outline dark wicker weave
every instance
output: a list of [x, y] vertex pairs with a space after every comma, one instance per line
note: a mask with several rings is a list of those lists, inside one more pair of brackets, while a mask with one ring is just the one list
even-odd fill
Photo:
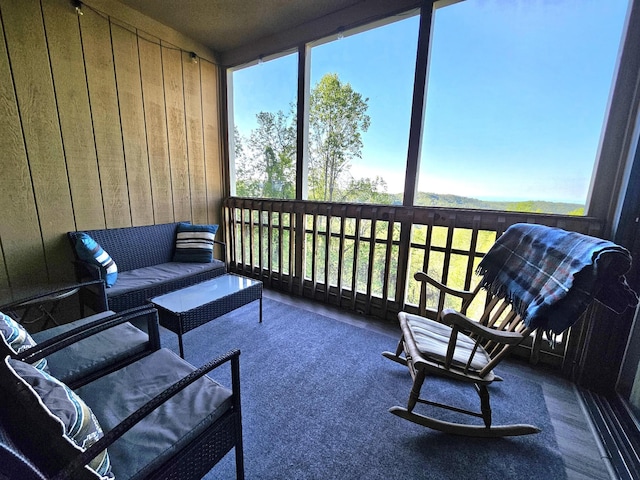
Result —
[[[110, 229], [90, 230], [84, 231], [106, 250], [116, 263], [120, 271], [127, 271], [168, 262], [172, 259], [175, 243], [175, 234], [178, 223], [163, 224]], [[75, 232], [69, 232], [69, 238], [75, 243]]]
[[[83, 453], [79, 453], [69, 464], [57, 456], [48, 467], [40, 466], [52, 470], [46, 474], [41, 471], [18, 443], [14, 441], [16, 433], [14, 428], [23, 429], [23, 422], [18, 418], [16, 423], [8, 422], [5, 409], [0, 409], [0, 452], [3, 460], [0, 464], [0, 478], [15, 478], [96, 479], [96, 475], [83, 467], [105, 448], [111, 445], [133, 427], [142, 428], [148, 415], [167, 402], [171, 402], [175, 395], [211, 371], [223, 365], [229, 365], [231, 372], [231, 397], [223, 403], [225, 411], [200, 434], [179, 447], [171, 449], [171, 456], [153, 470], [147, 473], [142, 469], [140, 475], [146, 479], [177, 479], [184, 480], [199, 479], [235, 447], [236, 475], [239, 480], [244, 479], [239, 361], [239, 350], [232, 350], [196, 369], [191, 367], [193, 371], [164, 390], [112, 428], [97, 442]], [[157, 353], [159, 347], [157, 311], [148, 307], [123, 314], [110, 316], [82, 326], [18, 354], [17, 358], [28, 362], [37, 360], [69, 345], [137, 316], [149, 317], [154, 334], [150, 340], [150, 349]], [[111, 460], [114, 465], [118, 465], [118, 459], [111, 450]], [[190, 390], [189, 395], [201, 395], [199, 390]], [[104, 369], [103, 374], [113, 372], [112, 368]], [[132, 357], [130, 361], [138, 361], [140, 357]], [[98, 381], [93, 374], [89, 381]]]
[[[158, 265], [172, 261], [175, 245], [177, 223], [155, 225], [83, 231], [94, 239], [111, 257], [115, 262], [120, 273], [142, 268]], [[108, 309], [119, 312], [135, 307], [147, 304], [150, 298], [219, 276], [226, 272], [225, 264], [221, 263], [213, 269], [197, 273], [185, 278], [177, 278], [171, 281], [147, 286], [138, 290], [127, 292], [114, 292], [110, 289], [106, 289], [108, 305], [102, 305], [100, 296], [95, 296], [88, 292], [83, 292], [81, 303], [97, 311]], [[100, 277], [100, 270], [78, 258], [75, 248], [76, 237], [79, 232], [67, 232], [75, 258], [75, 273], [78, 281]], [[218, 245], [222, 245], [224, 250], [224, 243], [215, 241]]]
[[225, 296], [218, 298], [214, 298], [209, 302], [187, 311], [181, 312], [175, 312], [166, 308], [162, 305], [157, 304], [153, 297], [151, 301], [157, 309], [159, 314], [160, 324], [178, 335], [180, 354], [184, 359], [182, 335], [187, 332], [238, 308], [259, 299], [260, 303], [259, 321], [262, 322], [262, 282], [257, 281], [246, 288], [240, 289]]
[[144, 289], [132, 291], [127, 293], [116, 295], [109, 295], [109, 289], [106, 289], [109, 309], [118, 312], [132, 308], [132, 305], [138, 306], [148, 304], [150, 299], [157, 296], [202, 282], [226, 273], [224, 266], [219, 269], [210, 270], [185, 278], [172, 280], [172, 282], [148, 287]]
[[169, 479], [182, 480], [199, 479], [232, 449], [235, 447], [236, 471], [236, 478], [240, 480], [244, 479], [244, 468], [242, 436], [239, 366], [239, 350], [233, 350], [202, 366], [155, 397], [108, 432], [101, 439], [80, 455], [54, 478], [57, 480], [74, 478], [74, 473], [162, 404], [170, 400], [173, 396], [210, 371], [226, 363], [231, 361], [232, 389], [233, 395], [230, 408], [206, 430], [183, 448], [176, 452], [172, 458], [154, 472], [144, 478], [147, 479]]

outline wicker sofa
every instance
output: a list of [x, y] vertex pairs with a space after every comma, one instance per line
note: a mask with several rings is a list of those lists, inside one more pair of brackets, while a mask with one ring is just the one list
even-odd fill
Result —
[[[107, 306], [102, 304], [102, 298], [98, 293], [84, 292], [80, 304], [88, 306], [95, 311], [111, 310], [119, 312], [147, 304], [149, 299], [162, 294], [204, 281], [226, 273], [226, 265], [224, 260], [214, 259], [210, 263], [173, 262], [176, 240], [176, 233], [179, 223], [171, 223], [145, 226], [79, 231], [67, 233], [74, 255], [76, 280], [80, 282], [92, 278], [100, 278], [104, 274], [96, 266], [80, 258], [75, 247], [80, 233], [85, 233], [95, 240], [113, 260], [117, 266], [117, 280], [114, 285], [106, 289]], [[224, 256], [224, 243], [215, 241], [220, 246]]]
[[[238, 479], [244, 478], [239, 382], [239, 351], [233, 350], [197, 368], [155, 343], [146, 354], [128, 362], [118, 362], [117, 369], [107, 368], [97, 375], [92, 365], [87, 371], [75, 371], [74, 391], [52, 373], [69, 363], [55, 364], [63, 358], [65, 350], [89, 341], [92, 335], [103, 336], [109, 329], [121, 327], [134, 316], [143, 316], [155, 326], [151, 330], [158, 334], [157, 310], [150, 308], [140, 308], [126, 314], [97, 318], [35, 345], [0, 359], [0, 479], [95, 479], [99, 478], [136, 479], [199, 479], [235, 447], [236, 473]], [[230, 388], [224, 387], [206, 375], [224, 364], [230, 368]], [[48, 374], [39, 363], [44, 357], [48, 360]]]

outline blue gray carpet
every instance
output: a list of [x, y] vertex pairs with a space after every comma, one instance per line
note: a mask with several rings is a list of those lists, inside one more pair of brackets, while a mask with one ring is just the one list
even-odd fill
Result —
[[[381, 351], [395, 349], [397, 339], [373, 331], [360, 328], [270, 299], [264, 299], [263, 324], [258, 324], [258, 302], [248, 305], [186, 334], [184, 338], [186, 359], [197, 366], [234, 347], [241, 350], [240, 360], [246, 478], [250, 480], [303, 479], [325, 480], [346, 479], [392, 480], [423, 479], [548, 479], [562, 479], [566, 476], [540, 386], [521, 376], [520, 370], [505, 366], [497, 371], [506, 380], [491, 387], [494, 423], [532, 423], [543, 429], [541, 434], [503, 439], [477, 439], [447, 435], [424, 428], [388, 413], [388, 408], [395, 405], [405, 406], [412, 380], [406, 368], [382, 357]], [[477, 408], [477, 396], [471, 387], [438, 380], [432, 380], [433, 397]], [[234, 453], [230, 453], [207, 475], [207, 479], [235, 479]], [[162, 331], [162, 344], [177, 351], [177, 338], [172, 332]], [[221, 383], [229, 386], [228, 371], [210, 374]]]

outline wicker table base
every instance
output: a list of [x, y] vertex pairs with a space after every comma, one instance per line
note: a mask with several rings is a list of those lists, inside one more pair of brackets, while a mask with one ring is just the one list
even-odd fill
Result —
[[153, 298], [150, 301], [158, 310], [161, 325], [177, 334], [179, 343], [180, 356], [184, 359], [183, 340], [183, 334], [231, 311], [256, 300], [260, 300], [259, 321], [262, 322], [262, 282], [233, 274], [226, 274], [207, 281]]

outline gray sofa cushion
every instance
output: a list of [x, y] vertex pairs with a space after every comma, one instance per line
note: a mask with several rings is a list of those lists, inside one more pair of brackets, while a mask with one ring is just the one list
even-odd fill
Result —
[[[49, 365], [49, 370], [52, 375], [67, 384], [72, 384], [82, 377], [86, 377], [98, 371], [107, 366], [144, 351], [148, 340], [148, 335], [144, 332], [127, 322], [105, 330], [82, 340], [76, 342], [46, 357]], [[77, 327], [108, 316], [115, 312], [107, 311], [84, 318], [76, 321], [33, 334], [34, 340], [39, 343]]]
[[175, 282], [203, 272], [219, 269], [225, 269], [225, 265], [222, 261], [214, 259], [211, 263], [186, 263], [170, 262], [123, 272], [120, 272], [118, 280], [114, 286], [107, 290], [108, 297], [117, 296], [134, 291], [148, 288], [162, 284]]
[[[204, 376], [166, 402], [109, 447], [113, 472], [117, 478], [137, 479], [143, 478], [173, 455], [183, 446], [202, 432], [231, 407], [231, 391], [219, 385], [208, 377]], [[194, 367], [169, 350], [161, 349], [118, 371], [100, 378], [77, 389], [78, 394], [91, 406], [105, 432], [109, 430], [156, 395], [193, 371]]]

